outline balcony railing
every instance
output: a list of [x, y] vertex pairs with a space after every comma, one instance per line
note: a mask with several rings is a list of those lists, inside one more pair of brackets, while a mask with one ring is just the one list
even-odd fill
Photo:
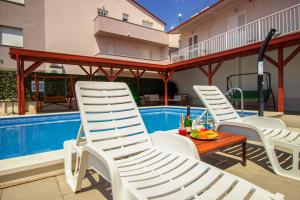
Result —
[[198, 57], [203, 56], [239, 47], [258, 42], [263, 40], [271, 28], [275, 28], [280, 35], [284, 35], [295, 32], [300, 30], [300, 24], [299, 26], [300, 16], [300, 4], [298, 4], [293, 6], [259, 19], [244, 25], [221, 34], [200, 42], [194, 45], [180, 50], [176, 52], [171, 54], [170, 58], [172, 63], [178, 62], [191, 59]]

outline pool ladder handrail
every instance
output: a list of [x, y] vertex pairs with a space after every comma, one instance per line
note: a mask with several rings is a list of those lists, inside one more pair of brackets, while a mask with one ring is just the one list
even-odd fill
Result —
[[243, 117], [244, 111], [244, 98], [242, 89], [237, 87], [235, 87], [230, 89], [223, 95], [226, 97], [227, 97], [231, 94], [232, 94], [233, 91], [237, 91], [239, 92], [241, 96], [240, 100], [241, 106], [241, 112], [240, 116]]

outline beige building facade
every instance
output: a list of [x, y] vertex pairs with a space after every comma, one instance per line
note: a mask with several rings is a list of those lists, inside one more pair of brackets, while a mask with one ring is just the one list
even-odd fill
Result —
[[[8, 54], [9, 47], [17, 46], [22, 48], [83, 55], [136, 61], [154, 63], [169, 63], [168, 53], [169, 51], [169, 36], [164, 30], [165, 23], [136, 2], [131, 0], [66, 0], [62, 1], [58, 0], [14, 0], [10, 1], [0, 1], [0, 27], [8, 28], [12, 33], [13, 38], [19, 36], [23, 42], [17, 45], [13, 43], [10, 45], [0, 44], [0, 70], [16, 70], [15, 62], [11, 60]], [[39, 68], [40, 71], [61, 73], [62, 72], [74, 74], [83, 74], [83, 70], [72, 67], [58, 65], [54, 66], [45, 65]], [[158, 77], [147, 72], [144, 77]], [[129, 75], [127, 70], [122, 73], [125, 76]]]
[[[284, 24], [280, 29], [287, 29], [290, 27], [295, 27], [299, 30], [299, 19], [294, 17], [299, 15], [299, 6], [294, 7], [300, 2], [297, 0], [266, 0], [262, 1], [258, 0], [225, 0], [213, 6], [210, 10], [204, 11], [192, 19], [169, 32], [180, 34], [180, 50], [184, 49], [188, 49], [192, 46], [203, 41], [208, 41], [208, 40], [226, 32], [238, 28], [262, 18], [292, 7], [296, 8], [288, 10], [284, 14], [289, 18], [296, 18], [290, 20], [295, 24], [289, 24], [289, 20], [283, 22], [281, 17], [281, 23]], [[232, 60], [225, 61], [213, 77], [213, 84], [221, 88], [223, 92], [227, 92], [227, 86], [226, 77], [232, 74], [247, 73], [257, 72], [257, 64], [258, 54], [250, 56], [242, 57], [238, 57]], [[298, 54], [284, 69], [285, 111], [300, 112], [300, 90], [297, 89], [300, 85], [299, 77], [300, 71], [299, 64], [300, 60], [300, 56]], [[196, 105], [200, 104], [200, 101], [191, 87], [195, 84], [208, 84], [207, 77], [197, 68], [176, 72], [173, 76], [173, 80], [179, 88], [179, 92], [189, 94], [189, 99], [191, 104]], [[244, 90], [256, 90], [257, 86], [256, 75], [252, 76], [245, 76], [237, 78], [233, 78], [233, 86], [242, 88]], [[278, 79], [277, 68], [265, 60], [265, 71], [270, 72], [272, 77], [272, 87], [276, 101], [277, 99], [277, 87]], [[286, 58], [297, 46], [284, 48], [284, 58]], [[277, 61], [277, 50], [266, 53], [272, 58]], [[251, 29], [241, 29], [242, 33], [254, 31], [258, 32], [258, 30], [252, 30]], [[280, 17], [276, 16], [272, 22], [275, 27], [275, 20], [279, 21]], [[217, 41], [220, 45], [222, 40]], [[234, 34], [235, 39], [239, 37]], [[207, 65], [203, 67], [207, 70]], [[291, 17], [288, 17], [290, 13]], [[231, 42], [234, 38], [231, 38]]]

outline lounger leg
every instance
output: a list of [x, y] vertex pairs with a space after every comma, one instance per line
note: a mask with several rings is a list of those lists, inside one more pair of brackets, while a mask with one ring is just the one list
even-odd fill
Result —
[[[82, 181], [85, 175], [87, 166], [86, 161], [87, 158], [81, 157], [80, 153], [75, 145], [75, 140], [70, 140], [72, 141], [66, 141], [64, 144], [64, 158], [65, 172], [66, 180], [68, 184], [73, 192], [77, 192], [81, 190]], [[74, 173], [73, 170], [72, 163], [73, 153], [76, 153], [76, 162], [74, 170]]]
[[246, 161], [247, 157], [246, 159], [247, 155], [246, 156], [247, 152], [247, 148], [246, 150], [247, 146], [247, 142], [246, 141], [242, 143], [242, 152], [243, 150], [242, 157], [242, 165], [245, 166], [246, 166]]
[[[273, 169], [276, 174], [290, 178], [300, 181], [300, 177], [299, 160], [299, 156], [300, 150], [295, 147], [291, 147], [293, 146], [287, 147], [287, 146], [280, 143], [281, 142], [271, 140], [267, 140], [265, 146], [266, 152], [267, 154]], [[275, 149], [275, 145], [276, 145], [288, 148], [292, 150], [293, 157], [293, 161], [292, 168], [288, 170], [285, 169], [281, 167], [276, 154]]]

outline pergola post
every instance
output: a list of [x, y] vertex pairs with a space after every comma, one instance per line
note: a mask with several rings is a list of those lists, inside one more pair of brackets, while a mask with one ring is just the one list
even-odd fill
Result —
[[37, 73], [36, 72], [34, 76], [35, 80], [35, 93], [36, 107], [36, 113], [40, 112], [39, 111], [39, 82]]
[[16, 59], [17, 61], [17, 79], [18, 97], [18, 114], [20, 115], [24, 115], [25, 113], [25, 91], [24, 74], [24, 61], [17, 55]]
[[279, 47], [278, 50], [278, 60], [277, 62], [272, 58], [267, 55], [265, 55], [265, 59], [270, 63], [277, 68], [278, 82], [277, 87], [278, 91], [277, 100], [278, 108], [276, 109], [280, 112], [284, 112], [284, 69], [287, 65], [300, 51], [300, 45], [285, 59], [284, 60], [283, 53], [283, 47]]
[[71, 73], [70, 78], [70, 102], [69, 107], [70, 111], [72, 107], [72, 101], [73, 97], [74, 85], [73, 87], [74, 82], [73, 84], [74, 80], [73, 82], [73, 76]]
[[145, 72], [145, 70], [143, 70], [140, 74], [138, 69], [137, 71], [136, 69], [136, 75], [135, 73], [132, 69], [128, 70], [131, 72], [136, 79], [137, 89], [139, 95], [140, 93], [140, 89], [141, 85], [140, 80], [142, 76]]
[[277, 69], [278, 73], [278, 110], [279, 112], [283, 112], [284, 110], [284, 81], [283, 83], [284, 75], [284, 69], [283, 71], [284, 66], [283, 53], [283, 48], [281, 47], [279, 48], [278, 49], [278, 71]]
[[207, 74], [208, 76], [207, 75], [208, 79], [208, 85], [212, 85], [212, 68], [211, 63], [208, 64], [208, 69]]
[[158, 72], [159, 77], [160, 76], [164, 83], [164, 102], [165, 106], [168, 106], [168, 82], [172, 75], [175, 71], [172, 71], [168, 72], [164, 72], [166, 73], [160, 72]]
[[21, 115], [21, 80], [20, 76], [21, 74], [20, 70], [21, 72], [20, 67], [21, 69], [20, 59], [19, 55], [16, 55], [17, 69], [17, 93], [18, 109], [18, 114]]

